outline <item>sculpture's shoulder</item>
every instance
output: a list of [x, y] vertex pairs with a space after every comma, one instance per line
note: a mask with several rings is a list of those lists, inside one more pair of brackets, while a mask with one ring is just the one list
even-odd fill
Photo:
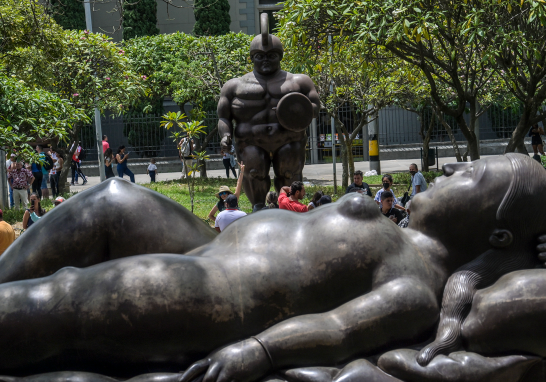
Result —
[[312, 80], [308, 75], [304, 74], [296, 74], [287, 72], [287, 76], [286, 77], [287, 81], [290, 81], [296, 83], [300, 86], [308, 89], [310, 88], [314, 88], [314, 84]]

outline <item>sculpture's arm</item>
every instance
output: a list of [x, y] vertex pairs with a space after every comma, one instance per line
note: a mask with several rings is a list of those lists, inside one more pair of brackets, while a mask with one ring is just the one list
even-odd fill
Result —
[[301, 75], [301, 79], [299, 84], [301, 87], [302, 93], [308, 97], [312, 103], [313, 107], [314, 115], [315, 118], [318, 118], [320, 109], [320, 99], [313, 82], [311, 78], [306, 75]]
[[365, 353], [371, 354], [381, 348], [395, 342], [414, 339], [426, 330], [431, 328], [437, 320], [439, 310], [437, 300], [431, 289], [419, 280], [411, 278], [405, 278], [392, 281], [329, 312], [295, 317], [284, 321], [251, 338], [216, 351], [207, 358], [192, 365], [185, 373], [182, 382], [189, 382], [201, 374], [205, 374], [204, 382], [245, 381], [258, 380], [268, 373], [280, 368], [323, 365], [329, 365], [345, 361], [358, 354]]
[[219, 118], [218, 129], [221, 140], [221, 148], [229, 152], [231, 148], [231, 138], [233, 135], [233, 129], [231, 107], [231, 103], [233, 99], [233, 95], [237, 84], [235, 79], [227, 82], [222, 88], [217, 108], [217, 113]]
[[477, 290], [490, 286], [502, 276], [510, 272], [518, 270], [532, 268], [535, 262], [533, 256], [528, 256], [524, 253], [516, 253], [509, 251], [489, 250], [471, 262], [458, 269], [448, 280], [444, 292], [439, 325], [435, 341], [423, 348], [416, 361], [422, 366], [427, 366], [436, 355], [442, 354], [446, 355], [453, 351], [458, 350], [462, 347], [461, 340], [461, 327], [471, 307], [474, 296]]

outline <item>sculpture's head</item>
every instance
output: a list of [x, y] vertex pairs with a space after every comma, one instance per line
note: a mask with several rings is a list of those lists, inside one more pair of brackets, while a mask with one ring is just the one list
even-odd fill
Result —
[[534, 241], [538, 235], [546, 232], [544, 190], [546, 190], [546, 171], [538, 162], [526, 155], [510, 153], [503, 156], [493, 157], [471, 162], [448, 164], [443, 166], [444, 176], [440, 177], [424, 192], [413, 197], [410, 227], [437, 238], [449, 247], [459, 250], [473, 252], [478, 251], [482, 252], [492, 248], [507, 248], [513, 245], [534, 247]]
[[280, 68], [280, 62], [282, 59], [284, 52], [282, 44], [278, 37], [269, 34], [268, 15], [265, 13], [261, 13], [261, 34], [256, 36], [251, 43], [250, 48], [250, 53], [251, 59], [254, 65], [254, 70], [260, 74], [265, 75], [275, 74]]

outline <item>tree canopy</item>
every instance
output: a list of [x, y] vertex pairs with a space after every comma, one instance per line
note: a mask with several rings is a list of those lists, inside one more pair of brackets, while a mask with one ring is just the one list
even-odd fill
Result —
[[193, 33], [198, 36], [216, 36], [226, 34], [230, 32], [230, 27], [231, 19], [229, 14], [230, 6], [228, 0], [195, 0], [194, 5], [194, 13], [196, 22], [194, 26]]

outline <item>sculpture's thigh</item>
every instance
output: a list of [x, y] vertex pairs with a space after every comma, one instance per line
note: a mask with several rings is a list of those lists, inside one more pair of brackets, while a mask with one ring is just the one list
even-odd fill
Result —
[[462, 332], [468, 350], [486, 355], [503, 353], [512, 354], [520, 354], [529, 353], [541, 356], [546, 356], [546, 327], [543, 323], [546, 312], [546, 270], [540, 269], [534, 269], [509, 273], [501, 278], [492, 286], [476, 293], [471, 310], [463, 325]]
[[269, 191], [271, 184], [269, 173], [271, 162], [269, 152], [257, 146], [250, 145], [238, 149], [237, 156], [242, 161], [245, 166], [245, 171], [243, 181], [244, 191], [253, 206], [258, 203], [264, 203], [268, 191]]
[[275, 187], [278, 191], [282, 186], [289, 186], [293, 181], [302, 181], [302, 172], [305, 162], [305, 141], [300, 141], [298, 142], [292, 142], [283, 146], [274, 153], [273, 162], [273, 166], [275, 174]]

